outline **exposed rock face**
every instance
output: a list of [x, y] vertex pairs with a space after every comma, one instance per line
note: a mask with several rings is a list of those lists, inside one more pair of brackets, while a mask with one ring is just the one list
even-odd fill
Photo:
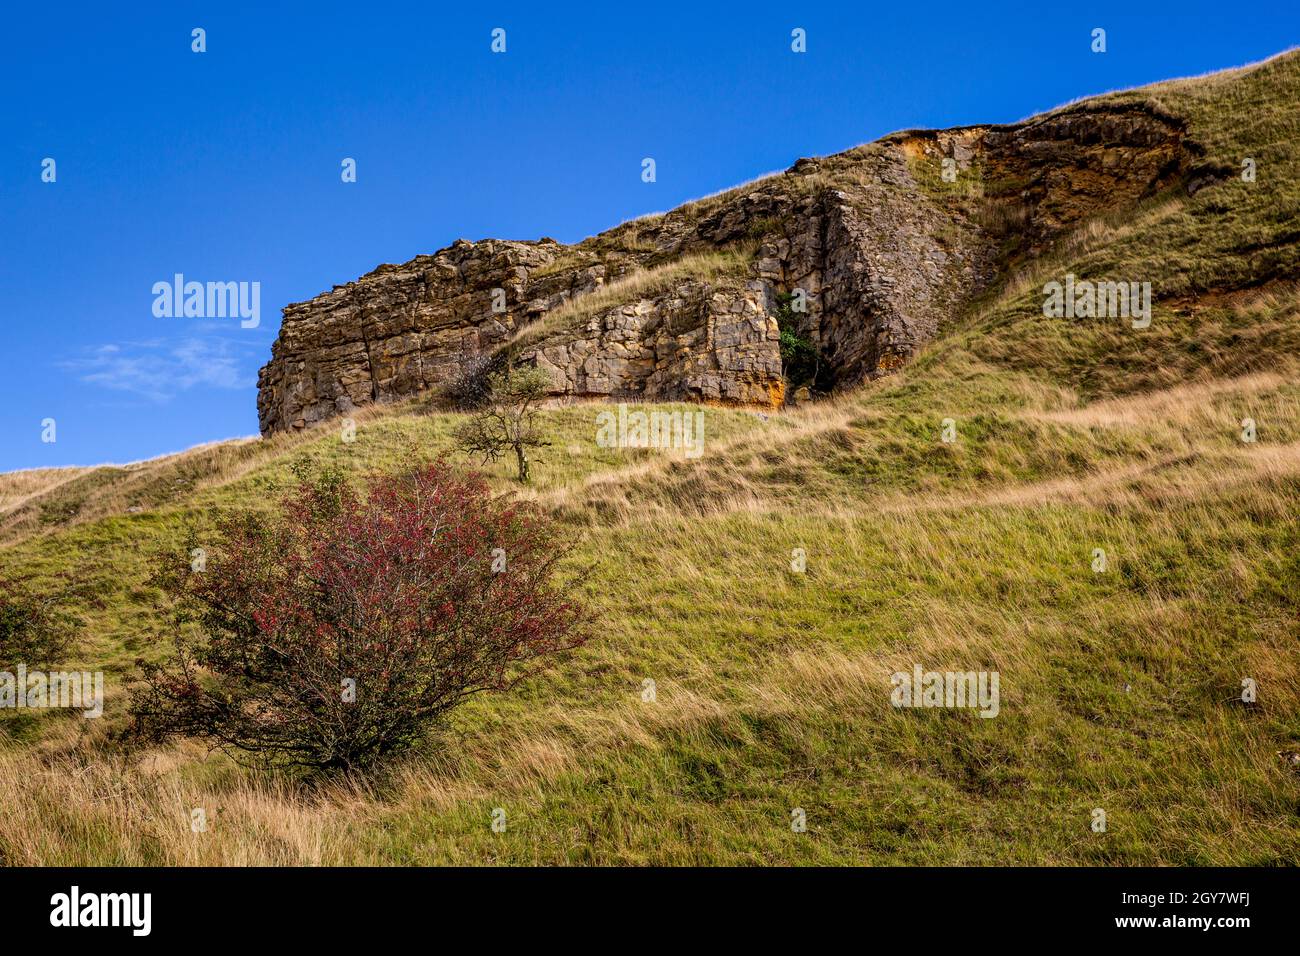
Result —
[[[787, 172], [659, 216], [636, 221], [570, 247], [556, 242], [464, 241], [399, 266], [388, 265], [307, 302], [286, 306], [279, 338], [259, 378], [259, 419], [263, 433], [304, 427], [368, 403], [393, 401], [437, 386], [467, 352], [508, 350], [509, 360], [543, 367], [560, 396], [682, 400], [775, 407], [788, 400], [780, 346], [780, 319], [817, 351], [819, 371], [813, 388], [826, 392], [895, 369], [990, 283], [1009, 260], [1037, 253], [1067, 228], [1182, 181], [1187, 183], [1197, 151], [1178, 120], [1149, 110], [1081, 105], [1013, 126], [906, 132], [821, 160], [801, 160]], [[794, 292], [806, 307], [786, 304]]]
[[635, 397], [771, 406], [781, 405], [784, 399], [777, 325], [768, 285], [756, 280], [735, 289], [690, 281], [654, 299], [642, 299], [593, 315], [572, 339], [550, 340], [521, 352], [520, 358], [549, 371], [557, 394], [590, 396]]
[[360, 280], [285, 309], [279, 337], [273, 345], [272, 358], [259, 375], [259, 416], [262, 432], [303, 427], [370, 402], [391, 401], [417, 392], [442, 379], [463, 351], [489, 349], [501, 344], [521, 321], [528, 322], [574, 295], [593, 289], [603, 280], [604, 266], [567, 271], [528, 285], [537, 300], [506, 314], [493, 313], [492, 289], [501, 288], [509, 301], [522, 302], [529, 273], [550, 263], [562, 247], [553, 241], [529, 242], [488, 241], [477, 243], [460, 241], [432, 256], [421, 256], [401, 266], [382, 266]]

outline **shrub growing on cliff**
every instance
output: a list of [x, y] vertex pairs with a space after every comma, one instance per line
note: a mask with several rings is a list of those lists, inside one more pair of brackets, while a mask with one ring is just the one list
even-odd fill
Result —
[[536, 412], [550, 390], [550, 379], [541, 369], [531, 367], [509, 370], [489, 376], [489, 395], [486, 404], [457, 433], [458, 440], [469, 453], [480, 455], [484, 463], [493, 462], [508, 454], [514, 453], [518, 481], [528, 483], [530, 460], [533, 450], [551, 444], [539, 435]]
[[478, 351], [464, 351], [457, 356], [451, 371], [443, 385], [443, 393], [456, 408], [463, 410], [476, 410], [482, 407], [489, 401], [491, 394], [491, 377], [500, 363], [496, 357], [486, 352]]
[[783, 374], [792, 390], [798, 386], [811, 385], [816, 379], [819, 369], [819, 361], [816, 348], [798, 330], [799, 318], [793, 307], [793, 296], [787, 292], [777, 295], [778, 305], [776, 314], [779, 332], [779, 345]]
[[554, 565], [562, 550], [548, 522], [530, 506], [493, 496], [478, 477], [459, 477], [440, 463], [401, 476], [373, 479], [364, 498], [337, 476], [326, 475], [302, 485], [269, 515], [248, 514], [223, 521], [200, 573], [193, 570], [186, 551], [165, 563], [155, 580], [175, 599], [180, 624], [198, 626], [202, 641], [178, 639], [176, 658], [162, 665], [143, 664], [143, 681], [132, 690], [132, 709], [138, 732], [153, 741], [183, 734], [202, 738], [230, 751], [309, 768], [354, 768], [406, 748], [452, 708], [477, 692], [507, 689], [527, 674], [532, 663], [581, 643], [581, 613], [554, 582]]

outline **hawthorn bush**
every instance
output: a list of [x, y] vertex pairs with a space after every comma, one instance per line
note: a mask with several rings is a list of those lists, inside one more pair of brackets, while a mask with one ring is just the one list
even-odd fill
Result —
[[29, 589], [16, 580], [0, 578], [0, 671], [14, 671], [20, 663], [33, 670], [45, 668], [64, 659], [73, 645], [78, 621], [60, 607], [70, 596], [70, 591], [46, 592]]
[[141, 663], [144, 679], [132, 689], [135, 731], [155, 741], [178, 735], [198, 737], [234, 753], [307, 768], [356, 768], [411, 746], [442, 716], [475, 692], [506, 690], [529, 673], [535, 661], [581, 644], [583, 613], [556, 585], [554, 570], [563, 548], [551, 525], [536, 508], [493, 495], [480, 477], [460, 477], [440, 462], [405, 475], [372, 479], [363, 497], [335, 472], [305, 480], [269, 514], [246, 514], [222, 520], [202, 572], [192, 569], [192, 542], [164, 563], [154, 580], [174, 599], [180, 631], [199, 632], [198, 639], [177, 636], [177, 655], [165, 664]]
[[538, 421], [539, 407], [550, 392], [551, 378], [538, 367], [516, 368], [489, 375], [486, 399], [481, 408], [457, 430], [457, 438], [467, 452], [480, 455], [485, 465], [513, 453], [515, 457], [518, 481], [525, 484], [529, 481], [530, 465], [536, 454], [534, 450], [549, 446], [550, 442], [542, 437]]

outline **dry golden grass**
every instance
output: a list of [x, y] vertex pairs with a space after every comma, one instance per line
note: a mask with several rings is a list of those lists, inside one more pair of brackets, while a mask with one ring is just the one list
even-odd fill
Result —
[[85, 473], [88, 469], [77, 467], [66, 468], [32, 469], [0, 474], [0, 515], [18, 508], [35, 497], [57, 488]]

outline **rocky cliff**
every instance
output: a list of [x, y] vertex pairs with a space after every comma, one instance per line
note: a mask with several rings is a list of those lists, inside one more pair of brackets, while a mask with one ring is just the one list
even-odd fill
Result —
[[[463, 241], [398, 266], [384, 265], [355, 281], [285, 309], [279, 336], [259, 377], [259, 418], [262, 433], [303, 428], [371, 402], [388, 402], [437, 387], [468, 354], [488, 352], [515, 363], [538, 365], [551, 375], [554, 396], [689, 400], [776, 407], [790, 399], [792, 383], [825, 393], [893, 370], [1020, 258], [1041, 254], [1059, 236], [1088, 218], [1127, 206], [1166, 188], [1196, 189], [1222, 172], [1204, 169], [1182, 122], [1153, 108], [1082, 103], [1017, 125], [903, 132], [822, 160], [801, 159], [790, 170], [659, 215], [636, 220], [574, 245], [540, 241]], [[781, 330], [815, 353], [815, 371], [806, 382], [791, 382], [782, 361]]]

